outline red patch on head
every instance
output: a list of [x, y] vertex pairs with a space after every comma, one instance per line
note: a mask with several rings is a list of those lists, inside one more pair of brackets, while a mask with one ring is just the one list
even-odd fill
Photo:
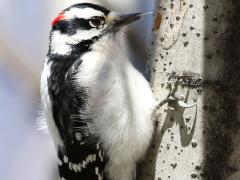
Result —
[[61, 20], [65, 19], [65, 17], [64, 12], [62, 12], [52, 21], [51, 25], [54, 26], [56, 24]]

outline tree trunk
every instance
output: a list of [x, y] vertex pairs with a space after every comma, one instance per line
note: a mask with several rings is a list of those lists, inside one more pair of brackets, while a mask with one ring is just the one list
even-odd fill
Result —
[[[207, 0], [203, 1], [193, 0], [156, 0], [155, 5], [155, 23], [153, 27], [152, 45], [151, 45], [147, 68], [147, 73], [156, 97], [161, 100], [167, 97], [172, 87], [175, 88], [172, 95], [171, 101], [160, 108], [159, 111], [160, 115], [156, 124], [156, 128], [152, 143], [144, 161], [140, 163], [138, 171], [138, 179], [146, 180], [150, 179], [165, 180], [169, 179], [174, 180], [202, 179], [211, 180], [240, 180], [240, 174], [240, 72], [240, 0]], [[192, 105], [196, 103], [196, 105], [188, 108], [183, 108], [188, 104]]]

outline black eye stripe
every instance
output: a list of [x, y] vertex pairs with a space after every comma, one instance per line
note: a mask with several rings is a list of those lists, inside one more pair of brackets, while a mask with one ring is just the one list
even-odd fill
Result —
[[59, 30], [62, 34], [66, 34], [71, 35], [75, 34], [77, 31], [78, 30], [89, 30], [93, 28], [89, 23], [89, 19], [79, 18], [76, 18], [68, 20], [63, 20], [59, 22], [55, 25], [53, 27], [53, 31], [55, 30]]
[[79, 25], [79, 29], [86, 29], [87, 30], [91, 29], [91, 26], [89, 24], [89, 20], [87, 19], [79, 18], [75, 18], [73, 21], [74, 24], [75, 22], [78, 27]]
[[78, 30], [89, 30], [93, 28], [95, 28], [91, 26], [89, 21], [91, 21], [93, 19], [99, 19], [103, 21], [103, 25], [105, 21], [105, 17], [101, 16], [94, 16], [89, 19], [80, 18], [76, 18], [68, 20], [62, 20], [58, 22], [58, 23], [54, 25], [52, 30], [58, 30], [63, 34], [73, 35], [78, 32], [76, 31]]

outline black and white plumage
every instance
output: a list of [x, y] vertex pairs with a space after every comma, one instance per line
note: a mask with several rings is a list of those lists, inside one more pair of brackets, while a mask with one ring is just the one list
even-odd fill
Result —
[[44, 112], [44, 116], [58, 152], [58, 160], [59, 172], [62, 180], [99, 180], [103, 179], [116, 180], [134, 180], [135, 174], [136, 164], [144, 154], [147, 148], [151, 138], [153, 129], [153, 124], [151, 120], [151, 115], [156, 103], [148, 83], [144, 78], [132, 65], [128, 59], [125, 52], [121, 49], [120, 44], [124, 31], [123, 26], [140, 18], [142, 14], [136, 14], [122, 15], [97, 5], [86, 3], [74, 5], [66, 9], [53, 21], [49, 49], [44, 65], [41, 80], [41, 99]]

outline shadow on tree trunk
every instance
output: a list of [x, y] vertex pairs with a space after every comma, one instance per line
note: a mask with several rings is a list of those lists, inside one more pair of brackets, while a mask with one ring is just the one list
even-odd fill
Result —
[[[236, 0], [222, 0], [220, 4], [218, 0], [206, 0], [205, 11], [205, 47], [204, 54], [205, 58], [204, 65], [204, 76], [205, 80], [203, 88], [204, 88], [204, 104], [203, 108], [204, 114], [204, 157], [202, 178], [208, 180], [224, 180], [228, 179], [237, 180], [240, 176], [240, 171], [239, 167], [240, 163], [240, 155], [239, 157], [240, 146], [239, 142], [240, 138], [240, 93], [240, 22], [240, 1]], [[216, 9], [216, 4], [220, 5]]]

